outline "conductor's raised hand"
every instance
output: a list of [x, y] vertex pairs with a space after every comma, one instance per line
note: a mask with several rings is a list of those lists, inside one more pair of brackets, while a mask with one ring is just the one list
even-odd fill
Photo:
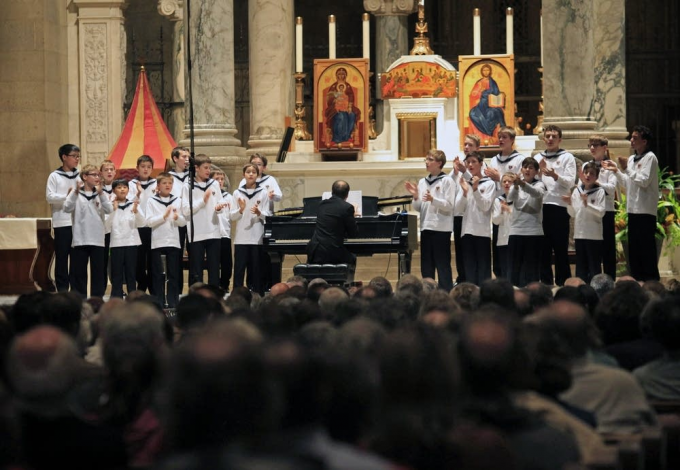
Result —
[[419, 195], [418, 192], [418, 186], [413, 183], [409, 181], [405, 181], [405, 189], [413, 196], [414, 200], [417, 200]]

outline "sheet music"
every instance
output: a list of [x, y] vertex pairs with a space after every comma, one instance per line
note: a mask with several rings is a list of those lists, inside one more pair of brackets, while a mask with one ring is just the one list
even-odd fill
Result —
[[[347, 202], [353, 205], [355, 209], [355, 217], [361, 217], [363, 212], [362, 195], [362, 190], [350, 190], [348, 195]], [[322, 200], [329, 199], [332, 195], [330, 191], [322, 193]]]

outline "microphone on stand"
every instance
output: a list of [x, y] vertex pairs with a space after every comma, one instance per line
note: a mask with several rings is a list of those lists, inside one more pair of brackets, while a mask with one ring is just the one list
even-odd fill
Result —
[[164, 287], [163, 291], [164, 295], [164, 299], [163, 308], [168, 310], [169, 306], [167, 299], [167, 288], [168, 284], [167, 265], [167, 257], [165, 254], [161, 254], [161, 262], [163, 270], [164, 282]]

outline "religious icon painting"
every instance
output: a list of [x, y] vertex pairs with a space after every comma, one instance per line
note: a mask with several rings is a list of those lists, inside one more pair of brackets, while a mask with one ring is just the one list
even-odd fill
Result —
[[466, 134], [474, 134], [480, 137], [481, 148], [498, 147], [498, 132], [503, 126], [515, 127], [514, 106], [514, 55], [483, 55], [481, 56], [459, 56], [460, 77], [459, 84], [459, 120], [461, 128], [461, 148]]
[[367, 125], [369, 108], [368, 66], [368, 59], [346, 59], [342, 60], [328, 59], [316, 59], [314, 63], [314, 148], [316, 152], [351, 150], [368, 152], [368, 129]]

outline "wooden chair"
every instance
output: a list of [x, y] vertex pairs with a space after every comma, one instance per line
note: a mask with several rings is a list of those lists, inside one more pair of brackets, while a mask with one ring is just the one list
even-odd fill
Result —
[[664, 442], [664, 460], [662, 468], [670, 470], [680, 469], [680, 414], [660, 414], [658, 417], [659, 424], [662, 430]]
[[655, 411], [659, 414], [680, 414], [680, 400], [649, 400], [649, 403]]

